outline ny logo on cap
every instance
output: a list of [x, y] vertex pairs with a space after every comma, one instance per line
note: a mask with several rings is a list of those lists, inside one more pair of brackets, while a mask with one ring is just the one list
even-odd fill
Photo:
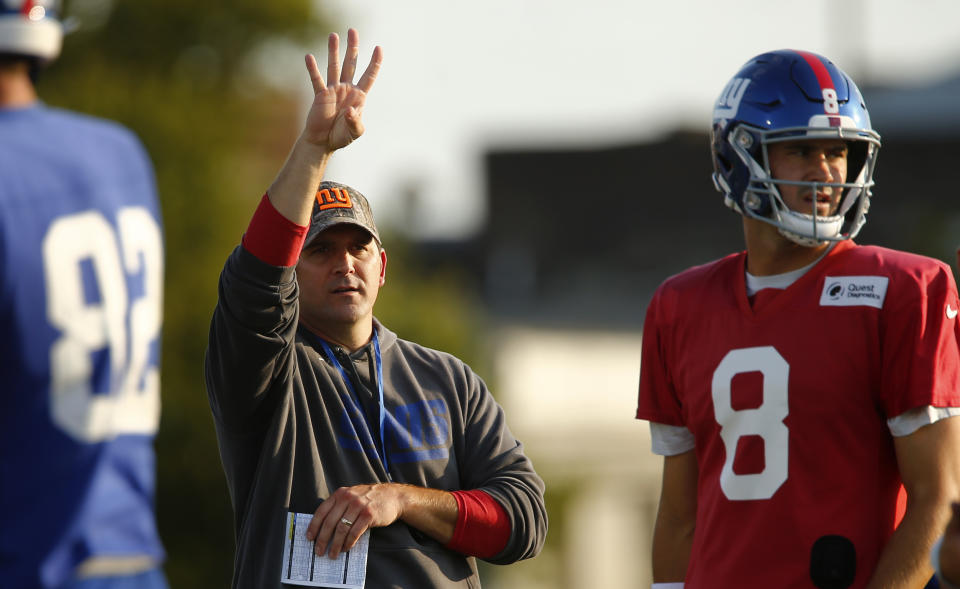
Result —
[[316, 192], [316, 199], [320, 206], [319, 210], [325, 210], [333, 208], [352, 208], [353, 205], [347, 190], [339, 187], [333, 187], [329, 188], [324, 188]]

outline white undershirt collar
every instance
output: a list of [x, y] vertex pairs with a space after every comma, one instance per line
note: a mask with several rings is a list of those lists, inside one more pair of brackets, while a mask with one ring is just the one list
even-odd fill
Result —
[[818, 263], [831, 251], [835, 244], [831, 244], [822, 255], [808, 265], [795, 270], [780, 274], [761, 276], [755, 276], [748, 272], [745, 272], [746, 282], [746, 292], [747, 296], [752, 296], [762, 289], [770, 288], [779, 289], [786, 289]]

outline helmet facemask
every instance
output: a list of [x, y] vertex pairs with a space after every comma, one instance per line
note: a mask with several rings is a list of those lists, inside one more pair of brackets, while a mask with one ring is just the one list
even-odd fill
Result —
[[[813, 247], [829, 242], [853, 238], [864, 224], [870, 198], [879, 137], [871, 131], [840, 128], [825, 129], [812, 127], [781, 129], [770, 131], [741, 125], [727, 136], [731, 150], [749, 170], [750, 176], [739, 203], [730, 198], [726, 199], [727, 204], [742, 214], [775, 226], [783, 236], [802, 246]], [[783, 180], [774, 178], [769, 165], [768, 146], [774, 143], [806, 139], [843, 139], [848, 145], [846, 181], [841, 183], [811, 181]], [[802, 186], [814, 193], [812, 210], [808, 212], [793, 210], [785, 203], [778, 185]], [[816, 193], [823, 186], [843, 191], [835, 213], [829, 216], [818, 215]]]

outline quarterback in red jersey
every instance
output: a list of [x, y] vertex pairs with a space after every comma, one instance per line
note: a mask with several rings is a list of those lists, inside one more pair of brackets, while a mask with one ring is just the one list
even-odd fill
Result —
[[[782, 50], [754, 57], [734, 76], [715, 104], [713, 130], [714, 180], [727, 205], [742, 215], [747, 250], [686, 271], [663, 282], [647, 309], [637, 417], [650, 421], [654, 452], [664, 456], [663, 486], [653, 541], [654, 587], [712, 588], [922, 588], [933, 572], [926, 557], [960, 491], [960, 392], [960, 357], [957, 289], [950, 267], [934, 259], [878, 247], [858, 245], [851, 241], [865, 221], [879, 141], [855, 83], [829, 60], [808, 52]], [[902, 483], [909, 501], [901, 524], [896, 527], [896, 498]]]

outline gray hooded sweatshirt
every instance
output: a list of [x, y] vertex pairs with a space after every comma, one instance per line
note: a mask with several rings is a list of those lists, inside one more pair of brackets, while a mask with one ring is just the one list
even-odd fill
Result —
[[[229, 257], [220, 278], [218, 303], [214, 312], [205, 361], [206, 384], [233, 506], [236, 541], [233, 588], [280, 589], [286, 512], [311, 512], [338, 487], [391, 481], [447, 491], [481, 489], [502, 504], [510, 519], [512, 533], [504, 549], [488, 561], [503, 565], [534, 556], [541, 550], [547, 530], [542, 481], [507, 426], [504, 413], [479, 377], [457, 358], [401, 339], [375, 320], [382, 362], [385, 434], [380, 435], [380, 408], [373, 343], [352, 354], [330, 345], [350, 382], [349, 387], [314, 335], [298, 325], [298, 289], [294, 268], [267, 265], [239, 246]], [[400, 521], [371, 531], [366, 588], [480, 588], [475, 559], [453, 551]]]

